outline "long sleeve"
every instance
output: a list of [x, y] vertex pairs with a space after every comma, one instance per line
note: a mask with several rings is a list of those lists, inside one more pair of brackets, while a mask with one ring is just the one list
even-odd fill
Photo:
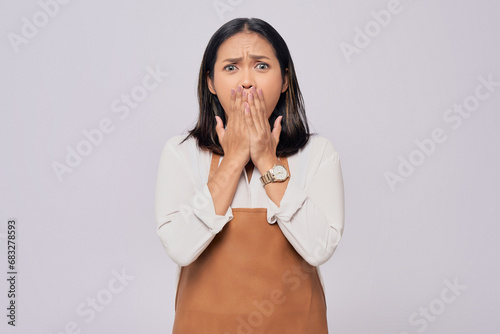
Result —
[[[344, 194], [343, 181], [340, 162], [338, 153], [333, 146], [327, 139], [320, 137], [310, 138], [317, 141], [309, 154], [300, 154], [300, 160], [296, 164], [296, 175], [292, 169], [288, 185], [279, 207], [268, 198], [268, 222], [272, 224], [277, 222], [283, 233], [300, 255], [311, 265], [318, 266], [324, 263], [331, 257], [340, 241], [344, 226]], [[305, 164], [307, 171], [300, 171], [300, 166]]]
[[195, 182], [194, 170], [190, 164], [196, 164], [196, 161], [189, 161], [188, 157], [193, 158], [185, 148], [189, 143], [179, 144], [181, 137], [177, 135], [167, 142], [162, 152], [158, 169], [155, 200], [155, 204], [157, 227], [157, 232], [164, 248], [173, 261], [180, 266], [186, 266], [195, 260], [210, 243], [218, 232], [223, 228], [225, 224], [233, 218], [231, 208], [228, 209], [225, 215], [216, 215], [212, 197], [207, 185]]

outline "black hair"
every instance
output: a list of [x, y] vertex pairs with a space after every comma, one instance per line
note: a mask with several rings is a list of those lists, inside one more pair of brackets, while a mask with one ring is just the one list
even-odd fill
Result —
[[265, 38], [273, 47], [280, 66], [283, 83], [287, 75], [288, 87], [281, 95], [274, 110], [269, 119], [271, 129], [277, 117], [283, 116], [281, 122], [282, 128], [276, 153], [278, 157], [286, 157], [294, 154], [308, 143], [310, 134], [302, 95], [300, 91], [291, 56], [288, 48], [284, 40], [276, 30], [269, 23], [257, 18], [236, 18], [222, 25], [211, 38], [205, 50], [200, 67], [197, 90], [199, 106], [199, 117], [196, 125], [188, 134], [184, 141], [191, 137], [196, 138], [199, 147], [222, 155], [224, 154], [215, 129], [216, 125], [215, 115], [220, 116], [225, 126], [226, 124], [225, 113], [216, 95], [212, 94], [208, 87], [207, 73], [213, 82], [214, 68], [219, 48], [224, 41], [236, 34], [242, 32], [254, 32]]

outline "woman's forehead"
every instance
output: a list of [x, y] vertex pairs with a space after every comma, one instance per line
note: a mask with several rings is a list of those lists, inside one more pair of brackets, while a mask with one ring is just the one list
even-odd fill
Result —
[[222, 43], [218, 51], [218, 60], [222, 61], [227, 58], [238, 58], [251, 55], [274, 57], [274, 49], [270, 43], [263, 37], [257, 33], [249, 32], [242, 32], [232, 36]]

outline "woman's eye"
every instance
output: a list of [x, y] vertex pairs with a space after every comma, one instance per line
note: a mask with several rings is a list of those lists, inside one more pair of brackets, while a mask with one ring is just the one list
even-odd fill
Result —
[[237, 68], [233, 65], [228, 65], [223, 68], [227, 71], [233, 71]]
[[257, 68], [260, 69], [262, 69], [263, 70], [268, 68], [269, 66], [268, 64], [264, 63], [259, 63], [258, 65], [257, 63]]

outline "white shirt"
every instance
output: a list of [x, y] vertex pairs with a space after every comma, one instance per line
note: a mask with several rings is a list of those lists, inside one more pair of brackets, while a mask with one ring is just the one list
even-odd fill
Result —
[[[179, 144], [185, 136], [178, 135], [168, 140], [162, 152], [157, 176], [156, 199], [156, 208], [157, 232], [165, 250], [174, 262], [178, 264], [177, 284], [181, 266], [187, 266], [197, 258], [210, 243], [218, 232], [233, 218], [232, 208], [267, 208], [267, 220], [269, 224], [277, 223], [284, 235], [299, 254], [311, 265], [318, 266], [324, 263], [332, 256], [342, 236], [344, 224], [344, 196], [343, 181], [339, 156], [333, 145], [326, 138], [315, 135], [311, 136], [308, 143], [297, 153], [287, 158], [291, 176], [279, 207], [268, 197], [259, 179], [261, 175], [255, 166], [249, 183], [245, 169], [243, 169], [233, 200], [225, 215], [216, 215], [212, 197], [207, 185], [212, 153], [198, 149], [195, 139], [191, 137], [183, 143]], [[317, 268], [323, 289], [324, 283], [321, 274]]]

